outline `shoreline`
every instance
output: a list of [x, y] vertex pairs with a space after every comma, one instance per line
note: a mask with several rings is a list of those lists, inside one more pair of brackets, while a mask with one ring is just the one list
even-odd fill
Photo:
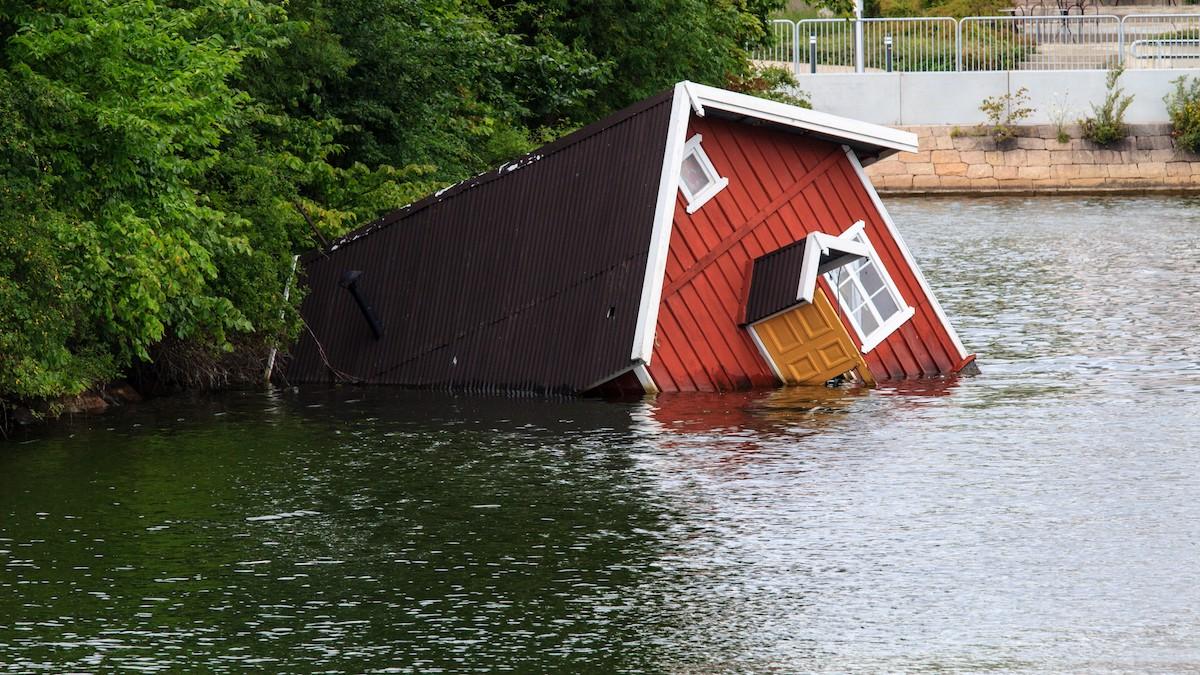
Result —
[[1059, 141], [1059, 129], [1052, 125], [1013, 126], [1014, 137], [1002, 143], [978, 132], [978, 127], [949, 125], [898, 127], [918, 135], [918, 153], [898, 153], [865, 168], [878, 192], [885, 195], [943, 195], [1146, 194], [1186, 194], [1200, 192], [1200, 155], [1176, 147], [1169, 124], [1127, 125], [1129, 136], [1105, 147], [1080, 138], [1077, 125], [1063, 126], [1068, 140]]
[[910, 198], [925, 197], [953, 197], [957, 198], [988, 197], [1008, 197], [1103, 196], [1200, 196], [1200, 185], [1193, 187], [1170, 186], [1158, 187], [1147, 186], [1143, 187], [1038, 187], [1016, 188], [956, 188], [904, 189], [876, 189], [881, 196]]

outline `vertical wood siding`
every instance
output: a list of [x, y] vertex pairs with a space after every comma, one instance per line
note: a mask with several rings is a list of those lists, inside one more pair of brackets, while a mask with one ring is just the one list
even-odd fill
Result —
[[[692, 117], [687, 137], [701, 132], [705, 151], [720, 174], [729, 179], [729, 186], [693, 214], [688, 215], [682, 195], [677, 200], [653, 358], [648, 370], [662, 391], [723, 391], [776, 384], [776, 379], [746, 330], [739, 326], [753, 259], [799, 240], [814, 230], [837, 236], [859, 219], [905, 301], [916, 309], [913, 317], [865, 357], [876, 380], [928, 376], [951, 372], [960, 360], [950, 337], [910, 269], [840, 145], [760, 127], [714, 119]], [[861, 342], [844, 315], [842, 320], [858, 347]], [[832, 298], [832, 291], [822, 278], [819, 283]]]

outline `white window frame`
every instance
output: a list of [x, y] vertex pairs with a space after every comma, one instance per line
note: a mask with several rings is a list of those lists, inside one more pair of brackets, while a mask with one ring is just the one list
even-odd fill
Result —
[[[849, 241], [861, 236], [860, 242], [866, 247], [868, 254], [867, 263], [875, 266], [884, 285], [885, 292], [889, 292], [899, 310], [884, 322], [877, 308], [859, 278], [854, 264], [831, 271], [824, 275], [832, 289], [835, 298], [858, 335], [862, 343], [861, 352], [866, 354], [881, 343], [914, 315], [915, 311], [904, 298], [877, 254], [865, 230], [865, 223], [860, 220], [838, 237]], [[878, 324], [877, 328], [868, 334], [864, 334], [855, 315], [845, 307], [840, 296], [839, 275], [850, 274], [852, 281], [858, 288], [859, 293], [866, 299], [865, 307], [873, 314]]]
[[[691, 214], [696, 212], [709, 200], [728, 186], [728, 179], [719, 174], [701, 145], [702, 139], [702, 134], [696, 134], [685, 143], [683, 157], [679, 169], [682, 178], [678, 181], [680, 190], [688, 202], [687, 213]], [[707, 185], [697, 193], [693, 194], [682, 177], [682, 166], [689, 156], [694, 156], [709, 181]]]

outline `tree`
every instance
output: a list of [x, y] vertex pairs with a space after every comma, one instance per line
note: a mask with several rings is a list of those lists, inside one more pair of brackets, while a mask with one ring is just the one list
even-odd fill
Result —
[[189, 381], [188, 371], [203, 371], [232, 350], [287, 344], [298, 328], [294, 307], [281, 293], [292, 278], [292, 256], [446, 184], [463, 179], [682, 79], [762, 89], [774, 80], [753, 75], [745, 48], [765, 38], [764, 21], [778, 0], [675, 0], [491, 3], [480, 0], [144, 0], [0, 0], [0, 406], [5, 400], [71, 395], [148, 359]]

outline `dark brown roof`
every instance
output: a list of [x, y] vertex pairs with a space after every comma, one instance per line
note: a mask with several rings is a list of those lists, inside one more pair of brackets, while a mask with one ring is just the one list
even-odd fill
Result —
[[754, 259], [749, 293], [746, 309], [745, 324], [752, 324], [799, 303], [799, 288], [806, 246], [806, 240], [801, 240]]
[[838, 243], [831, 243], [828, 249], [822, 247], [811, 263], [818, 267], [807, 281], [808, 289], [801, 288], [807, 246], [824, 246], [819, 243], [810, 243], [807, 238], [782, 247], [755, 259], [753, 263], [744, 324], [755, 323], [810, 299], [816, 274], [848, 264], [862, 257], [856, 253], [850, 253], [841, 248]]
[[[575, 132], [524, 157], [382, 217], [334, 243], [327, 254], [316, 252], [302, 258], [308, 294], [300, 310], [307, 326], [295, 348], [286, 376], [295, 383], [337, 380], [465, 389], [575, 393], [629, 369], [672, 101], [669, 91]], [[384, 326], [378, 341], [351, 293], [337, 283], [347, 271], [361, 271], [356, 288]]]

